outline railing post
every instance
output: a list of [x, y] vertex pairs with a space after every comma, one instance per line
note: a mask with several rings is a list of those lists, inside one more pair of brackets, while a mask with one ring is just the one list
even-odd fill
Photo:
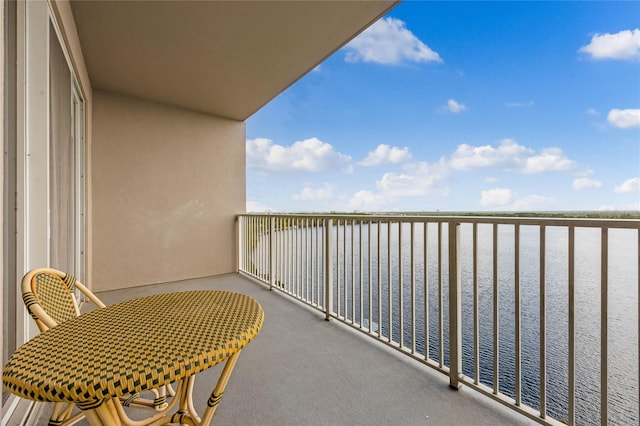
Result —
[[235, 222], [236, 230], [236, 245], [237, 251], [236, 266], [235, 264], [236, 269], [236, 273], [239, 273], [240, 271], [244, 271], [243, 266], [242, 252], [243, 250], [242, 235], [241, 237], [243, 226], [242, 227], [243, 220], [243, 216], [239, 215], [236, 218], [236, 224]]
[[457, 389], [461, 388], [460, 374], [461, 376], [462, 358], [461, 318], [460, 264], [459, 259], [459, 223], [452, 221], [448, 223], [449, 273], [449, 339], [450, 369], [449, 375], [450, 383], [450, 387]]
[[275, 229], [275, 217], [271, 216], [269, 219], [269, 273], [269, 289], [272, 290], [274, 285], [276, 268], [275, 265]]
[[323, 255], [324, 271], [323, 276], [324, 292], [325, 320], [329, 321], [330, 319], [333, 308], [332, 285], [332, 273], [333, 269], [332, 262], [332, 229], [333, 219], [326, 219], [324, 222]]

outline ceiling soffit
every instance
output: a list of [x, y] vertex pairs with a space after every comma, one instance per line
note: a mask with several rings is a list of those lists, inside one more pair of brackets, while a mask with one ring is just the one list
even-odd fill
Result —
[[244, 120], [393, 7], [396, 1], [81, 1], [74, 1], [72, 7], [89, 75], [94, 88], [115, 92], [237, 120]]

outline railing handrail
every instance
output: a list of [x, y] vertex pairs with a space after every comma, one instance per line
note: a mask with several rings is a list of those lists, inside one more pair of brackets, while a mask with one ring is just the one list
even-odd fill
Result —
[[312, 213], [242, 213], [237, 217], [270, 217], [293, 218], [308, 218], [323, 219], [354, 220], [366, 222], [386, 222], [395, 223], [399, 222], [408, 223], [414, 222], [419, 223], [427, 222], [438, 223], [448, 223], [453, 222], [487, 224], [535, 226], [545, 225], [550, 226], [567, 226], [574, 225], [578, 227], [593, 228], [640, 229], [640, 217], [628, 219], [594, 218], [543, 217], [490, 216], [440, 216], [422, 215], [372, 214], [368, 215], [362, 214], [334, 214]]

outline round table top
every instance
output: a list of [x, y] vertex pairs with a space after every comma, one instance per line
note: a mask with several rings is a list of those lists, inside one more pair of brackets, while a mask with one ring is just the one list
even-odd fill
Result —
[[198, 373], [226, 359], [249, 343], [260, 331], [265, 316], [260, 305], [249, 296], [228, 291], [190, 291], [163, 294], [136, 299], [92, 311], [63, 323], [39, 335], [19, 348], [9, 359], [3, 370], [3, 384], [7, 390], [24, 398], [41, 401], [72, 401], [87, 407], [115, 396], [120, 396], [155, 388]]

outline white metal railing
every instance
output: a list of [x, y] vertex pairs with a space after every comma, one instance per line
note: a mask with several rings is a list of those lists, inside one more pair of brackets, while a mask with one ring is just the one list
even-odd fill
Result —
[[238, 216], [239, 271], [322, 311], [327, 319], [337, 319], [449, 376], [450, 387], [458, 388], [464, 384], [543, 424], [637, 424], [640, 419], [639, 392], [640, 353], [638, 346], [640, 323], [640, 221], [630, 220], [476, 217], [246, 214]]

